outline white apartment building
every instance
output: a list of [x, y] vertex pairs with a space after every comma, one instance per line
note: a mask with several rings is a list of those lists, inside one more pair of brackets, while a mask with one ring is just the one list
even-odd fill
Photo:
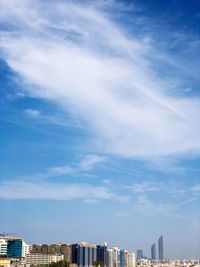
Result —
[[28, 244], [23, 240], [22, 245], [22, 258], [25, 258], [29, 253], [30, 255], [31, 246]]
[[113, 252], [113, 267], [120, 267], [120, 249], [118, 247], [114, 247], [112, 248]]
[[[3, 256], [10, 256], [8, 255], [9, 251], [9, 242], [18, 242], [20, 239], [21, 243], [21, 258], [25, 258], [28, 253], [29, 255], [31, 246], [28, 244], [21, 238], [13, 236], [4, 235], [0, 235], [0, 257]], [[19, 244], [16, 244], [16, 246], [19, 246]], [[19, 250], [19, 247], [18, 248]]]
[[114, 267], [113, 254], [113, 249], [110, 248], [110, 250], [108, 247], [107, 252], [107, 265], [106, 263], [107, 267]]
[[136, 258], [134, 253], [130, 252], [128, 252], [128, 267], [135, 267], [136, 265]]
[[58, 262], [63, 260], [64, 259], [64, 255], [58, 254], [41, 254], [37, 253], [39, 254], [28, 254], [26, 257], [25, 262], [27, 266], [30, 265], [47, 265], [52, 263], [53, 262]]
[[7, 240], [2, 238], [0, 240], [0, 258], [2, 256], [6, 256], [7, 254]]

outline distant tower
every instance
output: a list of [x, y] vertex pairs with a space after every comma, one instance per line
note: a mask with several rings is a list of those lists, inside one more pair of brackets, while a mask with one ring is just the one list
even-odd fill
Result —
[[158, 247], [159, 259], [161, 262], [164, 258], [164, 254], [163, 243], [163, 236], [160, 236], [158, 240]]
[[156, 243], [152, 244], [151, 249], [151, 258], [152, 260], [156, 260], [156, 244], [154, 244]]
[[125, 252], [124, 250], [120, 250], [120, 267], [124, 267], [124, 264]]
[[137, 252], [137, 261], [140, 261], [143, 257], [143, 251], [140, 249], [138, 249]]

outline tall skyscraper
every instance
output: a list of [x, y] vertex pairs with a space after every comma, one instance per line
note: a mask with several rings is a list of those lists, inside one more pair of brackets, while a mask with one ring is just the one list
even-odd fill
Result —
[[156, 260], [156, 244], [154, 244], [156, 243], [152, 244], [151, 249], [151, 258], [152, 260]]
[[158, 247], [159, 259], [161, 262], [164, 258], [164, 254], [163, 241], [163, 236], [160, 236], [158, 240]]
[[137, 258], [136, 256], [137, 261], [141, 260], [143, 256], [143, 251], [140, 249], [138, 249], [137, 252]]

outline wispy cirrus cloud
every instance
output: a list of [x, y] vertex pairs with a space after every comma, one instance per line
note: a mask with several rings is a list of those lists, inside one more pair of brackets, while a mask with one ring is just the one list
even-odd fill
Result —
[[186, 197], [185, 200], [181, 201], [180, 200], [172, 203], [168, 201], [162, 199], [158, 200], [158, 198], [156, 201], [147, 196], [147, 194], [140, 194], [136, 199], [131, 208], [132, 210], [137, 212], [146, 216], [156, 216], [158, 215], [166, 217], [187, 217], [185, 213], [183, 211], [182, 215], [179, 211], [180, 207], [185, 208], [188, 204], [196, 202], [199, 203], [200, 199], [200, 197], [193, 197], [195, 196]]
[[195, 184], [197, 185], [192, 186], [191, 190], [198, 193], [199, 191], [200, 193], [200, 183]]
[[24, 176], [23, 179], [26, 180], [42, 180], [60, 176], [62, 177], [73, 176], [79, 177], [79, 176], [84, 174], [89, 173], [95, 169], [96, 168], [105, 163], [106, 163], [107, 159], [105, 156], [103, 156], [95, 154], [86, 154], [79, 159], [79, 161], [72, 162], [71, 164], [60, 165], [51, 167], [46, 170], [46, 171], [39, 173], [34, 174], [32, 175]]
[[39, 110], [33, 109], [26, 109], [25, 112], [27, 115], [33, 118], [37, 118], [41, 116], [41, 112]]
[[152, 192], [159, 191], [161, 190], [160, 183], [158, 186], [158, 183], [147, 181], [143, 181], [143, 182], [132, 184], [134, 185], [130, 186], [126, 187], [132, 191], [132, 192], [137, 193], [141, 193]]
[[79, 173], [88, 172], [95, 168], [96, 167], [100, 164], [105, 162], [107, 160], [105, 156], [102, 156], [94, 154], [88, 154], [81, 158], [81, 160], [73, 166], [65, 166], [67, 165], [53, 167], [48, 170], [49, 175], [53, 174], [56, 175]]
[[73, 124], [71, 120], [69, 124], [69, 120], [66, 117], [62, 118], [58, 115], [49, 115], [43, 114], [40, 110], [36, 109], [29, 108], [24, 111], [24, 113], [29, 117], [34, 119], [38, 119], [36, 120], [43, 123], [49, 123], [55, 125], [66, 127], [78, 127], [78, 124], [73, 121]]
[[89, 154], [91, 155], [86, 155], [80, 162], [78, 165], [78, 168], [82, 171], [87, 171], [92, 169], [99, 164], [100, 164], [106, 161], [108, 159], [104, 156], [97, 155], [93, 154]]
[[34, 200], [38, 199], [40, 200], [44, 199], [49, 200], [73, 200], [78, 199], [87, 201], [110, 200], [124, 202], [128, 201], [128, 197], [123, 195], [116, 194], [109, 189], [104, 186], [92, 186], [88, 184], [82, 184], [72, 183], [70, 184], [42, 182], [38, 183], [37, 181], [33, 182], [32, 180], [31, 182], [20, 180], [22, 181], [6, 181], [0, 183], [0, 199], [8, 199], [12, 200], [21, 199], [30, 199]]
[[[122, 25], [113, 22], [112, 17], [101, 6], [68, 2], [52, 2], [50, 6], [44, 2], [34, 1], [5, 1], [1, 0], [1, 20], [5, 23], [9, 23], [9, 31], [1, 31], [0, 35], [2, 51], [2, 56], [13, 70], [19, 74], [29, 93], [39, 98], [46, 99], [58, 104], [64, 111], [75, 114], [90, 130], [96, 148], [105, 153], [112, 153], [127, 157], [142, 157], [146, 159], [153, 156], [163, 156], [195, 154], [199, 154], [200, 150], [199, 123], [200, 115], [200, 101], [199, 97], [178, 96], [175, 91], [184, 85], [179, 78], [182, 70], [178, 67], [182, 62], [174, 62], [173, 55], [163, 53], [154, 46], [155, 42], [146, 42], [144, 36], [140, 38], [136, 35], [125, 30]], [[160, 69], [171, 68], [180, 74], [176, 77], [164, 77], [160, 74]]]
[[157, 214], [168, 216], [170, 213], [171, 215], [172, 207], [169, 203], [161, 202], [156, 202], [147, 197], [145, 194], [142, 194], [138, 196], [135, 203], [134, 203], [132, 207], [134, 211], [136, 211], [142, 214], [144, 214], [148, 216], [153, 216]]

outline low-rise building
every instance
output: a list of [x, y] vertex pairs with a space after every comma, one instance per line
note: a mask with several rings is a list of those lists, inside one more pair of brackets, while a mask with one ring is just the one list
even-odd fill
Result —
[[53, 262], [58, 262], [64, 260], [64, 256], [60, 254], [51, 254], [33, 253], [35, 254], [30, 254], [26, 256], [26, 260], [25, 261], [26, 265], [47, 265], [52, 263]]
[[10, 262], [11, 262], [9, 258], [0, 258], [0, 267], [10, 267]]

